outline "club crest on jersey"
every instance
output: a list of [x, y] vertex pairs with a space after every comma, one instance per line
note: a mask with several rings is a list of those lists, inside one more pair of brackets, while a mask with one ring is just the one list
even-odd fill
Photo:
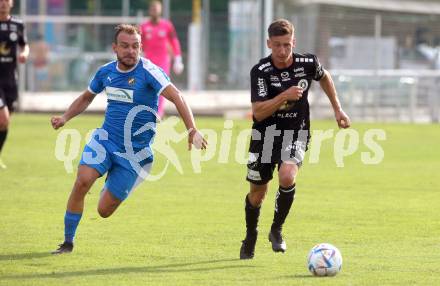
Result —
[[302, 79], [298, 82], [298, 86], [300, 87], [304, 90], [306, 90], [308, 87], [308, 81], [306, 79]]
[[135, 82], [135, 78], [129, 78], [128, 80], [128, 84], [131, 85], [133, 85]]
[[17, 41], [18, 37], [17, 33], [15, 32], [11, 32], [9, 36], [10, 40], [14, 42]]

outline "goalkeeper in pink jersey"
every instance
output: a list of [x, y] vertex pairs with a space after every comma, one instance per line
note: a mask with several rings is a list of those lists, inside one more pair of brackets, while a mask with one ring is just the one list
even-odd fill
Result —
[[[151, 1], [149, 8], [149, 13], [150, 19], [140, 25], [141, 38], [144, 56], [163, 69], [168, 76], [170, 73], [171, 62], [170, 51], [171, 50], [174, 57], [173, 62], [173, 70], [176, 75], [181, 74], [184, 68], [182, 60], [180, 44], [174, 27], [171, 21], [161, 18], [162, 10], [162, 5], [160, 1]], [[158, 111], [159, 118], [164, 115], [164, 108], [165, 100], [161, 95], [159, 98]]]

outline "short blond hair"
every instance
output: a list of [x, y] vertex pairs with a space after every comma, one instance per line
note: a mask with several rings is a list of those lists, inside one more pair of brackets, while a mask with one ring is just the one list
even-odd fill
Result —
[[115, 43], [117, 43], [117, 38], [120, 33], [123, 32], [130, 35], [136, 34], [140, 35], [140, 31], [139, 31], [138, 27], [135, 26], [130, 24], [120, 24], [115, 27], [114, 42]]

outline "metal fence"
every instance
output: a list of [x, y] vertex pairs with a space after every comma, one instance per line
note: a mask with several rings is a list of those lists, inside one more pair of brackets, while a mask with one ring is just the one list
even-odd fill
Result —
[[[204, 7], [202, 14], [202, 49], [200, 53], [204, 67], [199, 79], [200, 86], [207, 90], [245, 90], [249, 88], [249, 69], [269, 51], [264, 49], [266, 27], [263, 20], [270, 14], [275, 18], [285, 17], [294, 23], [297, 42], [296, 51], [316, 53], [326, 69], [337, 71], [336, 81], [343, 101], [351, 106], [356, 114], [367, 120], [370, 116], [377, 118], [393, 117], [397, 119], [418, 118], [419, 113], [432, 114], [431, 120], [438, 121], [438, 110], [432, 102], [438, 102], [438, 71], [440, 67], [440, 3], [430, 5], [431, 9], [416, 9], [411, 11], [415, 6], [405, 6], [404, 3], [413, 1], [400, 1], [403, 8], [393, 9], [374, 7], [333, 5], [345, 1], [259, 0], [233, 0], [216, 1], [202, 0]], [[29, 61], [21, 74], [21, 86], [28, 92], [82, 90], [87, 86], [89, 78], [100, 65], [112, 59], [111, 44], [114, 26], [122, 22], [138, 24], [145, 19], [147, 1], [121, 0], [118, 5], [100, 1], [89, 1], [86, 3], [108, 3], [111, 10], [101, 9], [99, 13], [89, 7], [87, 11], [62, 9], [58, 11], [52, 6], [44, 10], [38, 4], [51, 2], [51, 0], [21, 0], [29, 6], [19, 8], [26, 25], [31, 44], [31, 54], [38, 50], [38, 41], [46, 42], [49, 49], [43, 66], [36, 60]], [[182, 45], [183, 58], [187, 68], [183, 74], [171, 77], [180, 89], [188, 89], [189, 45], [188, 28], [192, 20], [191, 1], [166, 1], [171, 8], [170, 16], [175, 26]], [[428, 109], [423, 111], [419, 108], [425, 102]], [[271, 11], [268, 15], [268, 2], [273, 4]], [[52, 9], [51, 16], [43, 13]], [[415, 103], [416, 109], [407, 109]], [[380, 110], [386, 106], [392, 111]], [[44, 37], [38, 40], [39, 33]], [[408, 70], [414, 71], [408, 76]], [[366, 1], [351, 1], [357, 3]]]
[[[387, 70], [374, 71], [372, 70], [333, 70], [331, 72], [341, 101], [346, 112], [351, 116], [353, 120], [360, 121], [427, 122], [440, 122], [440, 98], [439, 94], [440, 86], [440, 71]], [[312, 113], [315, 117], [322, 118], [333, 116], [329, 107], [329, 103], [327, 98], [315, 84], [314, 92], [311, 99]]]

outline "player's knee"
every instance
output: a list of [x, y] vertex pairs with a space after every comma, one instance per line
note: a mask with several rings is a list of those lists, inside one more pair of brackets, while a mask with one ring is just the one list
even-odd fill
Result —
[[283, 174], [279, 174], [279, 182], [281, 186], [286, 187], [293, 185], [295, 181], [295, 176], [289, 173], [285, 173]]
[[251, 192], [248, 197], [250, 202], [252, 206], [257, 207], [261, 206], [265, 198], [266, 194], [266, 192]]
[[74, 190], [78, 193], [85, 194], [87, 193], [90, 187], [90, 183], [88, 181], [84, 179], [78, 178], [75, 182]]
[[111, 216], [113, 212], [113, 210], [106, 208], [98, 207], [98, 211], [99, 215], [103, 218], [107, 218]]
[[5, 118], [3, 119], [1, 119], [0, 122], [0, 131], [3, 131], [8, 129], [9, 124], [9, 120]]
[[255, 197], [257, 198], [254, 201], [253, 205], [257, 207], [261, 206], [264, 201], [265, 197], [264, 195], [262, 196]]

